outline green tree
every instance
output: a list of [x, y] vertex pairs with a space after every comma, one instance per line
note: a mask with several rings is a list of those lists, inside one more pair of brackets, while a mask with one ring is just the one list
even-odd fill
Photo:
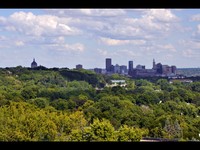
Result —
[[130, 142], [139, 141], [142, 139], [142, 135], [145, 133], [143, 133], [144, 131], [138, 128], [134, 127], [129, 127], [126, 125], [122, 125], [118, 130], [117, 135], [118, 141]]
[[104, 119], [100, 120], [98, 119], [94, 119], [92, 124], [90, 124], [92, 135], [92, 141], [115, 141], [116, 139], [116, 137], [114, 133], [114, 128], [110, 122], [108, 120]]

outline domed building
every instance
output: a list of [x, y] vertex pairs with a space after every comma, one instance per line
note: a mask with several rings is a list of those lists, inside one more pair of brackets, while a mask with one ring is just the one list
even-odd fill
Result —
[[37, 67], [37, 63], [35, 62], [35, 58], [34, 58], [32, 63], [31, 64], [31, 68], [33, 68]]

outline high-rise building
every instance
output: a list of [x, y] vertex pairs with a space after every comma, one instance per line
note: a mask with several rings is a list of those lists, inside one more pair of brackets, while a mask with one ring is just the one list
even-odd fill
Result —
[[129, 61], [129, 69], [128, 67], [129, 71], [133, 71], [133, 61]]
[[106, 58], [106, 70], [107, 72], [111, 72], [111, 69], [112, 64], [111, 60], [112, 62], [111, 58]]
[[157, 64], [156, 65], [156, 71], [158, 74], [162, 74], [162, 65], [163, 64], [159, 63]]
[[153, 59], [153, 68], [151, 69], [156, 69], [156, 66], [155, 59]]
[[34, 58], [32, 63], [31, 64], [31, 68], [33, 68], [37, 67], [37, 63], [35, 62], [35, 58]]

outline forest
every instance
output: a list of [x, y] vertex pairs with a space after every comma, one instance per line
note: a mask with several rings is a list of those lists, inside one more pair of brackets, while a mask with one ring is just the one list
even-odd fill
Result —
[[[0, 68], [0, 141], [81, 141], [92, 142], [99, 141], [138, 142], [145, 138], [160, 138], [178, 141], [200, 141], [200, 82], [199, 78], [191, 83], [186, 83], [175, 79], [171, 84], [167, 78], [137, 79], [130, 78], [117, 74], [109, 75], [97, 74], [88, 70], [80, 69], [80, 70], [64, 68], [47, 68], [43, 67], [29, 68], [19, 66], [15, 67]], [[126, 80], [126, 86], [106, 86], [111, 84], [111, 80], [119, 80]]]

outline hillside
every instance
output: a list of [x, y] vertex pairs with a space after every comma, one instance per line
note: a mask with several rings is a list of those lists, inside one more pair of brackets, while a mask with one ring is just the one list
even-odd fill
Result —
[[[20, 66], [9, 68], [0, 68], [0, 140], [3, 141], [139, 141], [143, 138], [157, 138], [182, 141], [193, 141], [200, 140], [199, 134], [200, 130], [200, 80], [189, 83], [180, 82], [178, 80], [171, 83], [166, 79], [159, 78], [155, 79], [132, 79], [116, 74], [109, 76], [99, 74], [86, 70], [71, 70], [67, 68], [24, 68]], [[116, 86], [105, 86], [111, 84], [111, 80], [125, 80], [126, 87]]]

